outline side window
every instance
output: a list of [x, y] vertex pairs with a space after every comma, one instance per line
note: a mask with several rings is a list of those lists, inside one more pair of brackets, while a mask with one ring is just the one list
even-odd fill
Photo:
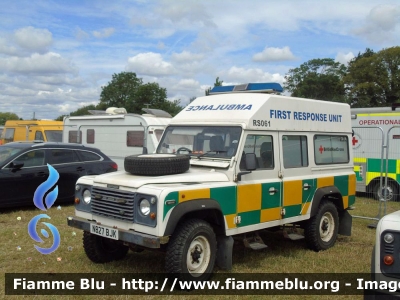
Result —
[[15, 128], [7, 128], [5, 131], [4, 137], [5, 141], [5, 143], [12, 142], [14, 140]]
[[24, 163], [24, 164], [23, 168], [30, 167], [32, 167], [43, 166], [45, 162], [45, 154], [44, 150], [36, 150], [34, 151], [30, 151], [26, 153], [25, 153], [14, 160], [20, 162]]
[[82, 131], [79, 131], [79, 143], [78, 141], [78, 137], [77, 139], [78, 133], [78, 131], [69, 131], [68, 142], [71, 143], [77, 143], [81, 144], [82, 142]]
[[127, 131], [127, 146], [130, 147], [143, 147], [144, 137], [144, 131]]
[[87, 129], [87, 135], [86, 140], [88, 144], [94, 144], [95, 142], [95, 133], [94, 129]]
[[39, 140], [43, 141], [44, 140], [43, 135], [41, 131], [36, 131], [35, 134], [34, 140], [35, 138], [35, 140]]
[[283, 160], [284, 168], [290, 168], [307, 167], [308, 165], [307, 141], [307, 136], [302, 136], [282, 135], [282, 146]]
[[76, 154], [75, 151], [71, 150], [63, 149], [53, 149], [49, 152], [51, 153], [50, 163], [53, 164], [62, 164], [66, 163], [79, 162], [79, 159]]
[[86, 151], [78, 151], [79, 155], [80, 156], [82, 161], [98, 161], [102, 159], [102, 157], [95, 153]]
[[245, 142], [244, 149], [241, 160], [240, 165], [240, 169], [243, 170], [245, 169], [244, 154], [251, 153], [255, 153], [257, 160], [257, 169], [274, 169], [273, 145], [273, 141], [272, 136], [268, 135], [248, 135]]
[[318, 165], [324, 164], [349, 163], [349, 154], [348, 141], [347, 136], [341, 136], [319, 135], [314, 135], [314, 151], [315, 163]]

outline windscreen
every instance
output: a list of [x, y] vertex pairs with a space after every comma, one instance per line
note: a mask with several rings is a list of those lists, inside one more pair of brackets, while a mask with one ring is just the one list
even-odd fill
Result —
[[235, 126], [169, 126], [166, 130], [158, 146], [157, 153], [165, 153], [188, 154], [199, 157], [230, 158], [236, 154], [237, 149], [242, 130], [241, 127]]

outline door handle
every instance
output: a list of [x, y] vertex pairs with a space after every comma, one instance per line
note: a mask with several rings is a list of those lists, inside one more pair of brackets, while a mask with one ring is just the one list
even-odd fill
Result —
[[274, 194], [278, 192], [279, 192], [279, 190], [274, 188], [275, 187], [271, 187], [269, 190], [270, 195], [271, 194]]
[[46, 176], [46, 172], [38, 172], [37, 175], [39, 177], [45, 177]]
[[306, 190], [310, 189], [311, 187], [312, 189], [312, 186], [306, 183], [306, 184], [303, 185], [303, 189]]
[[85, 169], [81, 167], [77, 167], [77, 169], [76, 170], [80, 172], [85, 170]]

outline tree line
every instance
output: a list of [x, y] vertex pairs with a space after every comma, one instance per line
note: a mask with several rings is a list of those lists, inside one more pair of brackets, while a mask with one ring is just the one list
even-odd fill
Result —
[[[368, 48], [362, 53], [361, 52], [349, 62], [347, 66], [335, 61], [331, 58], [313, 59], [302, 64], [298, 67], [289, 70], [285, 77], [284, 88], [291, 96], [347, 103], [354, 107], [373, 107], [390, 106], [394, 103], [400, 102], [400, 46], [396, 46], [376, 52]], [[90, 110], [104, 110], [109, 107], [124, 107], [128, 113], [142, 114], [142, 108], [155, 108], [165, 110], [173, 116], [181, 111], [180, 100], [168, 101], [167, 96], [167, 90], [156, 83], [146, 83], [133, 72], [123, 72], [112, 75], [112, 79], [107, 85], [103, 86], [98, 104], [85, 106], [69, 114], [73, 116], [88, 115]], [[18, 120], [19, 118], [15, 113], [0, 113], [0, 125], [4, 125], [6, 120]], [[221, 86], [223, 82], [217, 77], [214, 86]], [[60, 115], [56, 120], [63, 120], [64, 115]], [[196, 97], [192, 97], [189, 101], [193, 101]]]

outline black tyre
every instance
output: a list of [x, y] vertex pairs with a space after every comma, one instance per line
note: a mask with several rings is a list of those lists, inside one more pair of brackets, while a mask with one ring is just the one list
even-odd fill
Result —
[[387, 201], [398, 201], [400, 197], [399, 194], [399, 189], [397, 183], [388, 180], [387, 187], [385, 187], [383, 182], [383, 187], [381, 191], [380, 186], [380, 182], [377, 182], [373, 187], [373, 195], [376, 200], [380, 200], [381, 198]]
[[142, 154], [138, 155], [127, 156], [124, 161], [124, 165], [125, 171], [135, 175], [155, 176], [164, 175], [178, 174], [186, 172], [189, 168], [190, 157], [187, 155], [163, 154]]
[[179, 225], [169, 242], [166, 254], [166, 271], [180, 280], [203, 281], [208, 279], [211, 275], [215, 264], [217, 244], [215, 234], [209, 223], [199, 219], [191, 219]]
[[310, 219], [307, 223], [305, 227], [305, 238], [307, 245], [311, 250], [317, 251], [325, 250], [331, 247], [335, 244], [338, 235], [339, 219], [337, 209], [333, 203], [329, 201], [325, 201], [320, 203], [317, 214]]
[[120, 242], [94, 235], [88, 232], [84, 231], [83, 238], [83, 244], [84, 250], [86, 254], [90, 260], [96, 263], [105, 263], [110, 261], [123, 259], [126, 255], [130, 247], [124, 245]]

